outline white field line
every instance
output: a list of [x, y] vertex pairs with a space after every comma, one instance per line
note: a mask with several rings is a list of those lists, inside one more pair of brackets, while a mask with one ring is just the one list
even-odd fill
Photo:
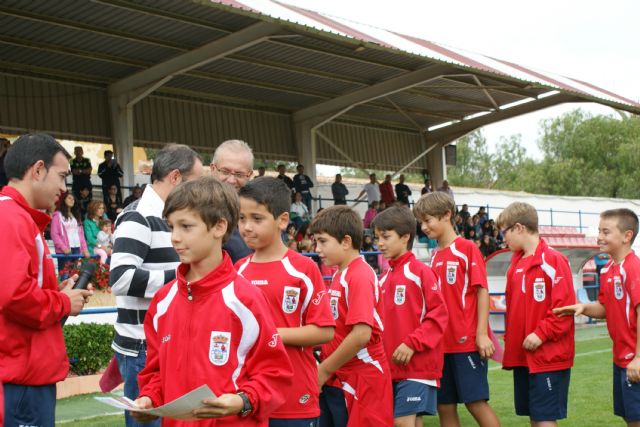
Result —
[[[575, 354], [575, 357], [589, 356], [591, 355], [610, 352], [612, 351], [611, 348], [607, 348], [609, 349], [605, 349], [590, 351], [589, 352], [579, 353]], [[495, 366], [487, 369], [491, 371], [494, 370], [502, 369], [502, 366]]]

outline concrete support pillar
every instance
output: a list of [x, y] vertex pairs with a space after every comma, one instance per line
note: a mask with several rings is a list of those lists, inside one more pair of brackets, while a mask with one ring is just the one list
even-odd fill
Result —
[[123, 170], [123, 186], [134, 186], [134, 177], [135, 167], [133, 164], [133, 105], [129, 104], [127, 95], [121, 95], [109, 98], [112, 127], [113, 143], [114, 152], [119, 163]]
[[444, 151], [444, 147], [442, 143], [437, 143], [437, 147], [427, 154], [427, 163], [433, 188], [436, 189], [440, 187], [442, 183], [446, 178], [446, 169]]

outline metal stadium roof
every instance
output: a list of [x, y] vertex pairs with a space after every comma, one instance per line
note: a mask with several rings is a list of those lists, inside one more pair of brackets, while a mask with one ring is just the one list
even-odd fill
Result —
[[308, 10], [275, 0], [138, 0], [134, 1], [116, 0], [4, 0], [0, 5], [0, 94], [11, 101], [0, 106], [0, 131], [11, 132], [42, 130], [61, 136], [92, 141], [115, 140], [108, 100], [117, 94], [143, 90], [135, 99], [135, 145], [156, 146], [177, 140], [208, 151], [227, 137], [247, 138], [262, 158], [298, 159], [294, 124], [312, 120], [314, 132], [321, 127], [323, 139], [332, 143], [317, 145], [317, 162], [353, 166], [354, 157], [362, 167], [398, 168], [424, 150], [429, 142], [447, 143], [483, 125], [565, 102], [595, 102], [640, 115], [640, 104], [589, 83]]

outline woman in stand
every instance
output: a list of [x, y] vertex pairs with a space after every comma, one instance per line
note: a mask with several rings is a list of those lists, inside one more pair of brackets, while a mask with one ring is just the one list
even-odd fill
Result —
[[104, 202], [107, 216], [109, 220], [113, 223], [116, 219], [118, 215], [123, 209], [123, 205], [122, 201], [121, 196], [118, 191], [118, 187], [115, 185], [110, 185], [107, 192], [104, 196]]
[[88, 249], [91, 256], [95, 255], [99, 255], [102, 263], [106, 262], [108, 256], [106, 252], [97, 241], [97, 237], [101, 230], [99, 224], [105, 217], [105, 205], [102, 201], [92, 200], [87, 207], [87, 216], [84, 222], [84, 230]]
[[[58, 208], [52, 216], [51, 229], [51, 239], [53, 240], [56, 254], [73, 255], [82, 254], [85, 258], [90, 256], [86, 242], [80, 212], [76, 205], [75, 197], [72, 193], [67, 192], [62, 199]], [[60, 257], [58, 260], [58, 269], [62, 270], [67, 263], [75, 261], [78, 257]]]

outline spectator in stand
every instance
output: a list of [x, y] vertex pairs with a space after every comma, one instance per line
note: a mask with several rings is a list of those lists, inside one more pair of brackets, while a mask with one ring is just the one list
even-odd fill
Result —
[[399, 182], [395, 186], [395, 190], [397, 201], [402, 203], [408, 206], [409, 204], [409, 198], [411, 195], [411, 191], [409, 187], [405, 183], [405, 177], [402, 173], [399, 177]]
[[99, 164], [98, 169], [98, 175], [102, 180], [102, 189], [103, 195], [107, 194], [109, 188], [114, 184], [117, 188], [118, 197], [122, 200], [122, 196], [120, 179], [123, 175], [122, 169], [113, 156], [113, 151], [107, 149], [104, 153], [104, 157], [105, 161]]
[[313, 211], [312, 210], [312, 196], [310, 190], [310, 188], [314, 187], [314, 184], [310, 177], [304, 174], [304, 166], [301, 164], [297, 164], [297, 173], [293, 179], [293, 187], [295, 192], [301, 193], [302, 197], [302, 202], [306, 205], [309, 212]]
[[492, 236], [496, 245], [496, 249], [501, 249], [505, 247], [504, 243], [504, 239], [502, 234], [498, 228], [497, 227], [493, 229], [493, 233]]
[[380, 201], [384, 201], [387, 206], [391, 206], [396, 200], [394, 195], [393, 186], [391, 181], [393, 177], [389, 174], [386, 174], [383, 182], [379, 184], [380, 196]]
[[83, 223], [86, 242], [90, 256], [99, 255], [102, 262], [106, 261], [108, 255], [104, 249], [98, 245], [97, 237], [100, 231], [100, 222], [105, 219], [105, 205], [102, 201], [92, 200], [87, 207], [87, 215]]
[[286, 170], [285, 165], [283, 164], [278, 164], [277, 169], [278, 173], [277, 178], [283, 180], [285, 183], [289, 188], [291, 191], [293, 188], [293, 180], [290, 178], [285, 174]]
[[489, 255], [497, 250], [497, 248], [495, 242], [492, 237], [488, 234], [484, 234], [482, 238], [481, 243], [479, 248], [481, 252], [485, 258], [489, 256]]
[[387, 207], [386, 203], [382, 201], [380, 201], [378, 207], [378, 213], [379, 213], [385, 210]]
[[448, 180], [444, 180], [441, 187], [437, 189], [440, 191], [447, 193], [451, 198], [455, 200], [453, 192], [449, 185]]
[[305, 238], [299, 242], [297, 246], [298, 252], [305, 253], [313, 252], [313, 243], [310, 239], [306, 238]]
[[260, 166], [258, 169], [258, 174], [254, 179], [256, 178], [265, 176], [266, 170], [264, 166]]
[[90, 188], [86, 186], [81, 186], [79, 193], [79, 197], [76, 196], [76, 204], [78, 207], [82, 218], [85, 219], [87, 215], [88, 204], [92, 201], [92, 192]]
[[[89, 257], [89, 253], [84, 234], [83, 226], [83, 222], [73, 194], [67, 191], [63, 196], [58, 208], [53, 215], [51, 223], [51, 240], [53, 241], [56, 254], [73, 255], [81, 254], [85, 257]], [[62, 270], [67, 263], [75, 261], [77, 257], [60, 257], [58, 260], [58, 271]]]
[[486, 221], [488, 221], [488, 215], [484, 206], [481, 206], [476, 214], [478, 217], [480, 226], [483, 226]]
[[462, 219], [463, 223], [465, 223], [466, 224], [469, 217], [470, 217], [470, 213], [468, 209], [468, 205], [467, 204], [463, 204], [462, 207], [458, 213], [458, 214]]
[[347, 188], [342, 182], [342, 178], [341, 174], [336, 174], [334, 182], [331, 187], [333, 197], [335, 205], [346, 205], [346, 195], [349, 193]]
[[290, 212], [290, 219], [295, 225], [297, 229], [301, 229], [303, 224], [308, 224], [311, 219], [309, 211], [306, 205], [302, 202], [303, 198], [301, 192], [296, 192], [294, 197], [294, 201], [291, 205]]
[[493, 220], [487, 220], [482, 224], [481, 228], [481, 232], [483, 236], [486, 235], [492, 236], [493, 235], [494, 227], [495, 229]]
[[381, 200], [381, 196], [378, 182], [377, 181], [375, 172], [369, 175], [370, 182], [364, 185], [363, 189], [357, 197], [355, 204], [359, 203], [361, 197], [366, 193], [367, 197], [367, 201], [368, 205], [369, 205], [375, 201], [378, 202]]
[[298, 229], [294, 223], [289, 223], [283, 236], [283, 240], [285, 243], [291, 240], [295, 240], [296, 235]]
[[[373, 237], [369, 234], [364, 234], [363, 241], [361, 250], [364, 252], [374, 252], [378, 250], [374, 242]], [[379, 274], [378, 255], [376, 254], [369, 254], [364, 256], [365, 261], [372, 267], [377, 274]]]
[[122, 200], [118, 192], [118, 187], [113, 183], [108, 189], [106, 194], [104, 196], [104, 200], [107, 218], [114, 223], [119, 213], [123, 211], [123, 205]]
[[101, 249], [107, 254], [107, 258], [101, 258], [101, 262], [104, 264], [108, 264], [108, 257], [110, 257], [112, 253], [113, 244], [112, 223], [110, 220], [103, 220], [99, 222], [100, 231], [97, 236], [97, 243], [96, 247]]
[[123, 208], [127, 206], [133, 202], [137, 200], [142, 196], [143, 190], [137, 183], [136, 186], [131, 190], [131, 194], [122, 202]]
[[424, 180], [424, 186], [421, 190], [421, 195], [423, 195], [432, 192], [433, 190], [431, 182], [431, 180], [427, 178], [427, 179]]
[[71, 160], [70, 167], [73, 178], [72, 187], [73, 192], [76, 198], [80, 198], [80, 189], [87, 187], [91, 192], [92, 188], [91, 177], [92, 168], [90, 160], [83, 156], [83, 149], [80, 145], [74, 148], [75, 158]]
[[378, 211], [379, 203], [381, 202], [373, 201], [369, 206], [369, 208], [365, 213], [363, 221], [364, 228], [368, 228], [375, 217], [377, 215]]
[[457, 234], [464, 237], [465, 235], [465, 225], [463, 220], [461, 216], [457, 214], [454, 218], [454, 223]]
[[7, 151], [10, 146], [9, 140], [5, 138], [0, 138], [0, 190], [4, 186], [8, 184], [8, 180], [5, 171], [4, 165], [4, 161]]

